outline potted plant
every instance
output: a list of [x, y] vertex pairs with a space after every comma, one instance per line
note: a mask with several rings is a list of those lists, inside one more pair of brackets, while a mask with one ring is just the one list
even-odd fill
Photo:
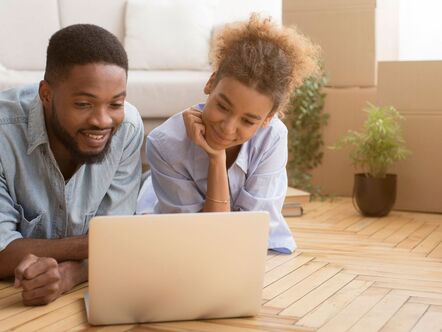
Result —
[[311, 183], [312, 176], [310, 172], [321, 163], [323, 156], [322, 148], [323, 144], [322, 130], [327, 125], [329, 114], [323, 113], [325, 95], [323, 88], [327, 81], [325, 74], [322, 72], [316, 76], [311, 76], [304, 81], [303, 85], [294, 90], [289, 103], [284, 121], [289, 130], [288, 135], [288, 144], [289, 158], [287, 166], [289, 185], [308, 192], [314, 197], [321, 196], [320, 188]]
[[361, 132], [350, 130], [345, 137], [341, 138], [332, 148], [338, 149], [346, 147], [350, 147], [350, 158], [356, 169], [361, 169], [363, 172], [355, 174], [353, 193], [353, 199], [362, 214], [366, 216], [379, 217], [387, 215], [393, 207], [396, 197], [396, 191], [397, 175], [387, 173], [388, 169], [397, 161], [405, 159], [411, 152], [405, 148], [405, 143], [402, 135], [400, 123], [403, 118], [393, 106], [378, 107], [369, 103], [366, 110], [368, 117]]

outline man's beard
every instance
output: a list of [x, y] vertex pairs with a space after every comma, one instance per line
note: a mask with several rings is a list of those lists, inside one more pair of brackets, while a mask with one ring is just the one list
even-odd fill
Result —
[[[59, 121], [53, 100], [52, 102], [52, 108], [49, 120], [50, 125], [54, 134], [61, 142], [67, 149], [70, 153], [74, 161], [79, 164], [86, 164], [101, 163], [105, 158], [108, 152], [115, 129], [112, 130], [110, 137], [106, 143], [102, 151], [98, 153], [85, 153], [80, 150], [77, 143], [73, 137], [66, 131]], [[90, 130], [100, 130], [103, 128], [94, 127], [88, 128], [86, 129]]]

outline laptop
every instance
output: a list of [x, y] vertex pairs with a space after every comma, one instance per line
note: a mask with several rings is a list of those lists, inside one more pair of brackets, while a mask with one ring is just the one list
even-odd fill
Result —
[[85, 295], [86, 309], [89, 323], [95, 325], [154, 322], [252, 316], [257, 315], [261, 307], [262, 291], [267, 247], [269, 216], [267, 212], [225, 212], [219, 213], [166, 214], [127, 216], [106, 216], [94, 217], [91, 221], [89, 229], [89, 293]]

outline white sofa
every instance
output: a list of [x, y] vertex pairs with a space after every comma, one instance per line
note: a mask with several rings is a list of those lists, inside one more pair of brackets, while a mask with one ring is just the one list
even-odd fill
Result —
[[129, 57], [128, 94], [127, 100], [136, 106], [145, 121], [147, 130], [169, 116], [191, 105], [204, 100], [203, 87], [210, 74], [210, 69], [207, 58], [209, 40], [214, 28], [228, 22], [247, 18], [251, 12], [260, 12], [271, 16], [279, 23], [282, 19], [282, 0], [91, 0], [0, 0], [0, 7], [0, 75], [0, 90], [24, 84], [37, 82], [43, 78], [47, 43], [50, 36], [59, 29], [75, 23], [91, 23], [99, 25], [114, 33], [125, 47]]

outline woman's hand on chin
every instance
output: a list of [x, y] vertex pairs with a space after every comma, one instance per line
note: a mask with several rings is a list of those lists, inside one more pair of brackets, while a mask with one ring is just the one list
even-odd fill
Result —
[[202, 118], [202, 112], [194, 109], [190, 108], [183, 112], [183, 119], [186, 129], [187, 135], [195, 144], [199, 146], [206, 151], [210, 159], [218, 159], [220, 158], [225, 160], [225, 149], [216, 150], [209, 145], [205, 138], [205, 133], [206, 129], [203, 123]]

